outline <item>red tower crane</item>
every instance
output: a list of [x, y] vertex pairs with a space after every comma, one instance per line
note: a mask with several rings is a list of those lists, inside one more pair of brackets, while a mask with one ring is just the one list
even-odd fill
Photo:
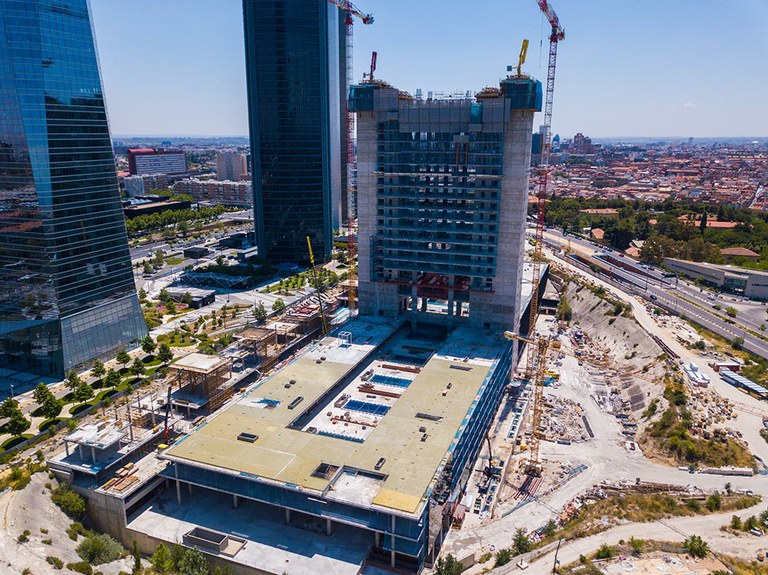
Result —
[[539, 429], [542, 415], [543, 377], [548, 344], [536, 336], [535, 325], [538, 312], [538, 303], [540, 292], [540, 280], [543, 240], [543, 234], [545, 226], [545, 207], [548, 185], [550, 152], [551, 146], [551, 126], [558, 41], [565, 39], [565, 33], [554, 10], [547, 0], [537, 0], [538, 6], [551, 25], [544, 111], [544, 131], [541, 135], [541, 158], [537, 173], [535, 242], [533, 256], [532, 297], [530, 307], [530, 333], [531, 339], [528, 345], [525, 379], [533, 384], [533, 425], [527, 469], [529, 474], [540, 475], [541, 469], [539, 458]]

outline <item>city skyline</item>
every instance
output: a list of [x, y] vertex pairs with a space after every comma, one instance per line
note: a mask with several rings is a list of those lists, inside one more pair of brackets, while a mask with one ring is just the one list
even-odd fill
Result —
[[[713, 0], [667, 4], [657, 0], [639, 5], [594, 0], [576, 10], [574, 4], [564, 0], [554, 5], [568, 34], [559, 51], [553, 131], [568, 137], [579, 131], [597, 137], [759, 137], [768, 135], [768, 117], [761, 113], [759, 95], [768, 89], [768, 80], [754, 72], [768, 41], [759, 31], [768, 23], [768, 7], [753, 0], [742, 0], [725, 7]], [[91, 0], [113, 133], [125, 135], [191, 135], [202, 136], [247, 135], [247, 121], [241, 0], [225, 0], [212, 5], [196, 1], [181, 3], [177, 0], [155, 3], [139, 0], [130, 4]], [[384, 3], [371, 0], [358, 6], [376, 17], [371, 27], [355, 22], [355, 82], [369, 66], [371, 49], [379, 51], [378, 76], [409, 91], [476, 91], [499, 80], [508, 64], [516, 63], [520, 43], [525, 36], [531, 43], [525, 70], [541, 81], [545, 75], [547, 31], [534, 1], [502, 4], [485, 0], [473, 4], [470, 18], [478, 23], [466, 33], [467, 13], [458, 2], [441, 2], [439, 12], [432, 1], [410, 5], [400, 0]], [[738, 114], [723, 114], [722, 94], [729, 82], [739, 82]]]

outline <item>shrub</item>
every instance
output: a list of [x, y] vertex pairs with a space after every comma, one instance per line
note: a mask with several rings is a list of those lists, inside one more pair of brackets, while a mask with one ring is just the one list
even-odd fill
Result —
[[46, 561], [56, 569], [59, 570], [63, 568], [64, 564], [63, 560], [57, 557], [53, 556], [47, 556]]
[[26, 543], [29, 541], [30, 531], [26, 529], [23, 533], [18, 536], [17, 541], [20, 544]]
[[609, 559], [613, 556], [613, 552], [611, 548], [606, 544], [602, 544], [595, 555], [596, 559]]
[[67, 563], [66, 565], [67, 569], [74, 571], [83, 575], [93, 575], [93, 570], [91, 565], [85, 561], [82, 561], [74, 563]]
[[161, 542], [156, 548], [150, 559], [150, 562], [157, 573], [166, 573], [173, 570], [173, 563], [170, 552], [166, 546]]
[[698, 535], [693, 535], [684, 540], [684, 546], [689, 555], [695, 558], [702, 558], [706, 557], [709, 551], [707, 543]]
[[196, 549], [189, 549], [185, 551], [178, 568], [180, 575], [209, 575], [209, 567], [207, 561], [200, 551]]
[[124, 550], [121, 544], [108, 535], [104, 534], [91, 534], [81, 541], [76, 550], [79, 557], [85, 561], [93, 565], [98, 565], [116, 560], [123, 554]]
[[459, 575], [463, 572], [463, 568], [461, 564], [453, 555], [450, 554], [445, 557], [439, 558], [435, 565], [435, 575]]
[[86, 536], [90, 533], [83, 527], [82, 523], [78, 522], [74, 522], [65, 530], [71, 540], [77, 541], [79, 535]]
[[705, 504], [706, 508], [711, 512], [713, 512], [720, 509], [722, 504], [721, 497], [719, 494], [713, 494], [708, 497]]
[[502, 566], [508, 564], [512, 559], [512, 553], [510, 549], [502, 549], [497, 552], [494, 567]]
[[86, 509], [86, 503], [83, 497], [75, 492], [66, 484], [61, 484], [51, 492], [51, 499], [68, 517], [75, 519], [80, 519], [85, 515]]

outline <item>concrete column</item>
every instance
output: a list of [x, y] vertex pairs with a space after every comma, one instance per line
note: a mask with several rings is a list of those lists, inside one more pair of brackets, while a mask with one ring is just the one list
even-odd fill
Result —
[[188, 483], [188, 491], [190, 495], [192, 495], [193, 489], [192, 484], [190, 483]]
[[78, 450], [79, 456], [81, 460], [84, 460], [83, 447], [81, 444], [78, 444]]
[[70, 456], [69, 443], [66, 441], [64, 441], [66, 456], [68, 457]]
[[396, 562], [395, 546], [396, 546], [395, 530], [396, 526], [396, 519], [395, 515], [391, 515], [391, 543], [390, 560], [391, 568], [395, 568]]
[[375, 533], [374, 531], [375, 541], [375, 546], [377, 547], [381, 547], [382, 541], [382, 536], [381, 532], [376, 531]]
[[181, 493], [180, 482], [178, 478], [178, 467], [174, 465], [174, 471], [176, 483], [176, 487], [177, 503], [180, 507], [181, 503]]
[[234, 494], [233, 495], [233, 507], [234, 509], [238, 509], [239, 507], [239, 500], [238, 495]]
[[91, 452], [92, 460], [95, 465], [96, 462], [96, 454], [95, 447], [91, 446]]
[[421, 299], [421, 311], [426, 313], [427, 309], [428, 298], [424, 297], [422, 298]]
[[[454, 303], [455, 293], [455, 289], [449, 289], [448, 294], [447, 314], [449, 318], [451, 318], [454, 314], [454, 309], [455, 301]], [[454, 276], [451, 276], [451, 283], [455, 282]]]
[[326, 518], [326, 534], [328, 535], [332, 535], [333, 528], [332, 524], [332, 520], [330, 518]]
[[290, 524], [291, 512], [292, 511], [288, 508], [285, 508], [285, 520], [286, 524]]

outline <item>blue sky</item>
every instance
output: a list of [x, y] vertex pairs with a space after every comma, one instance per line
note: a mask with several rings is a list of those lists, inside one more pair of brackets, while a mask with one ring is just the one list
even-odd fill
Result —
[[[559, 50], [553, 124], [554, 131], [568, 137], [579, 131], [595, 137], [628, 136], [768, 136], [768, 0], [553, 0], [567, 35]], [[91, 0], [91, 4], [112, 130], [114, 134], [203, 135], [243, 135], [247, 133], [241, 0]], [[522, 38], [531, 41], [525, 71], [543, 80], [546, 74], [547, 28], [534, 0], [355, 0], [359, 8], [376, 16], [373, 26], [355, 26], [355, 81], [368, 67], [372, 49], [378, 52], [377, 75], [404, 90], [475, 91], [498, 82], [508, 64], [515, 64]]]

